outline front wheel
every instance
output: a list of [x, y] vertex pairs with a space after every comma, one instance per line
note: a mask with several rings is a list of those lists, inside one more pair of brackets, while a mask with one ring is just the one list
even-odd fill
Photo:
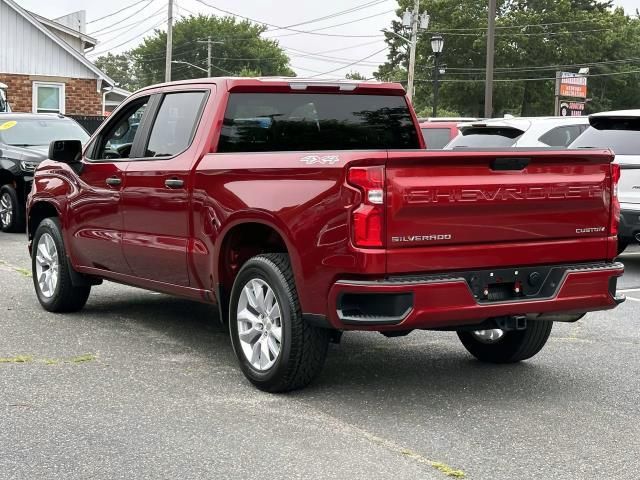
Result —
[[288, 255], [281, 254], [266, 254], [254, 257], [246, 262], [238, 274], [231, 293], [229, 326], [233, 347], [244, 375], [259, 389], [270, 392], [282, 392], [301, 388], [309, 384], [321, 371], [326, 357], [329, 340], [329, 331], [308, 325], [303, 319]]
[[32, 273], [34, 285], [39, 302], [45, 310], [52, 312], [73, 312], [81, 310], [85, 305], [91, 290], [91, 286], [74, 286], [71, 278], [70, 265], [67, 261], [66, 252], [59, 222], [57, 218], [47, 218], [40, 223], [34, 235], [32, 251]]
[[9, 185], [4, 185], [0, 190], [0, 229], [5, 232], [24, 232], [26, 227], [25, 222], [25, 203], [20, 201], [16, 189]]
[[461, 331], [457, 332], [459, 338], [466, 349], [475, 357], [481, 361], [493, 363], [513, 363], [528, 359], [537, 354], [547, 342], [552, 329], [553, 322], [536, 320], [529, 322], [527, 328], [523, 330], [506, 331], [495, 329], [491, 330]]

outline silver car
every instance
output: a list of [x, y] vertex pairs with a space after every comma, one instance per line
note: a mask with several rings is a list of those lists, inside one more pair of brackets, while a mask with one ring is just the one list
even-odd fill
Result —
[[590, 127], [568, 148], [610, 148], [615, 154], [615, 162], [620, 165], [621, 175], [618, 187], [618, 196], [621, 208], [621, 218], [618, 237], [618, 248], [620, 253], [631, 243], [640, 241], [640, 109], [598, 113], [589, 117]]
[[490, 119], [459, 124], [460, 134], [447, 145], [444, 149], [465, 148], [531, 147], [548, 147], [565, 148], [577, 138], [589, 127], [588, 117], [513, 117], [509, 118]]

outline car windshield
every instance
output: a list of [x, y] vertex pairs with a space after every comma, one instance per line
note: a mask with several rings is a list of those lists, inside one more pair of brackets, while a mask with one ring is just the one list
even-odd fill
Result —
[[471, 127], [465, 129], [454, 139], [447, 145], [447, 148], [482, 148], [505, 147], [509, 147], [513, 146], [524, 132], [515, 128], [503, 127]]
[[48, 145], [55, 140], [80, 140], [83, 144], [90, 138], [84, 129], [75, 122], [71, 120], [62, 118], [23, 119], [15, 118], [11, 120], [0, 120], [0, 142], [14, 146], [44, 146]]
[[591, 126], [579, 137], [570, 146], [570, 148], [609, 148], [617, 155], [638, 155], [640, 152], [640, 118], [622, 119], [611, 119], [603, 118], [601, 119], [594, 119]]
[[441, 149], [449, 143], [450, 137], [450, 128], [422, 128], [422, 132], [426, 145], [428, 149]]

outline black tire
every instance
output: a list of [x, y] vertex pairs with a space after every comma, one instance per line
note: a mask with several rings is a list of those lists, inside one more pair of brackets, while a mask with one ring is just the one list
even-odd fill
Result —
[[494, 363], [513, 363], [528, 359], [537, 354], [547, 342], [552, 329], [553, 322], [536, 320], [528, 322], [528, 327], [524, 330], [508, 331], [499, 339], [494, 342], [486, 343], [478, 339], [471, 331], [458, 331], [457, 334], [465, 348], [480, 361]]
[[[74, 286], [72, 282], [70, 268], [67, 257], [59, 221], [57, 218], [45, 218], [37, 228], [34, 237], [32, 251], [32, 273], [34, 286], [39, 302], [45, 310], [52, 312], [75, 312], [81, 310], [86, 303], [91, 290], [91, 286]], [[47, 297], [41, 290], [36, 268], [39, 240], [45, 233], [50, 235], [53, 240], [58, 256], [58, 280], [51, 296]]]
[[628, 246], [630, 242], [620, 239], [618, 239], [617, 248], [617, 255], [619, 255], [623, 253], [624, 251]]
[[23, 201], [20, 201], [17, 191], [10, 185], [5, 185], [0, 188], [0, 202], [6, 201], [10, 202], [11, 218], [7, 223], [2, 219], [2, 215], [0, 215], [0, 229], [5, 232], [26, 232], [25, 215], [25, 211], [26, 207]]
[[[307, 386], [321, 371], [325, 361], [329, 342], [329, 330], [313, 327], [303, 320], [293, 274], [288, 255], [282, 254], [264, 254], [252, 258], [243, 265], [235, 280], [231, 294], [229, 313], [229, 325], [232, 344], [242, 370], [247, 379], [261, 390], [274, 393], [290, 391]], [[237, 310], [242, 290], [247, 283], [255, 278], [266, 283], [273, 291], [281, 309], [282, 334], [279, 354], [271, 367], [262, 371], [254, 368], [243, 352], [238, 333]]]

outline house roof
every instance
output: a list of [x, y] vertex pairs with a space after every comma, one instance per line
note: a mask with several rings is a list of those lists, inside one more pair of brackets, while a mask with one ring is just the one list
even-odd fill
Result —
[[[8, 5], [22, 16], [37, 29], [59, 46], [74, 58], [95, 74], [106, 83], [113, 86], [116, 82], [97, 67], [79, 52], [53, 33], [47, 28], [32, 14], [18, 5], [14, 0], [0, 0]], [[61, 24], [60, 27], [65, 28]]]
[[96, 46], [98, 42], [97, 39], [86, 34], [72, 29], [53, 20], [49, 19], [30, 11], [27, 12], [34, 17], [37, 21], [43, 24], [73, 36], [80, 38], [84, 43], [86, 48], [87, 46], [90, 47]]

